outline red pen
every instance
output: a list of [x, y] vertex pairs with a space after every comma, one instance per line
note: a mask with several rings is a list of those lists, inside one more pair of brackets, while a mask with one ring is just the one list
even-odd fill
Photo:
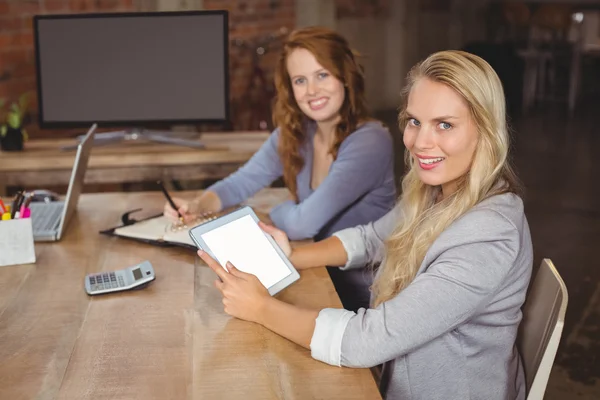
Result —
[[0, 197], [0, 214], [3, 214], [9, 211], [6, 210], [6, 207], [4, 203]]

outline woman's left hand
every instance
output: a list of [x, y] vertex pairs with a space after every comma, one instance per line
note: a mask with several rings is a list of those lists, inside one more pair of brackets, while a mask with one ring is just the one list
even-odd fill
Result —
[[205, 252], [200, 249], [197, 253], [204, 262], [219, 276], [220, 280], [215, 280], [215, 285], [220, 291], [223, 297], [224, 311], [228, 314], [237, 318], [253, 322], [258, 322], [266, 303], [271, 299], [267, 289], [262, 284], [255, 275], [249, 274], [241, 271], [236, 268], [229, 262], [227, 262], [227, 270], [223, 268], [220, 264]]

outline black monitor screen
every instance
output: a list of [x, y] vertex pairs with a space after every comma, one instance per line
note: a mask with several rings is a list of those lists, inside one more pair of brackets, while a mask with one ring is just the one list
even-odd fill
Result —
[[189, 123], [202, 122], [225, 122], [228, 118], [228, 25], [227, 11], [196, 11], [192, 12], [62, 15], [35, 16], [35, 25], [40, 123], [41, 127], [86, 127], [92, 124], [140, 124], [151, 122]]

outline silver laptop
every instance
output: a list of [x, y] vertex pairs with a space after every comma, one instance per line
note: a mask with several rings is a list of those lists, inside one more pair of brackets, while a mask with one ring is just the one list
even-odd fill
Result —
[[98, 124], [94, 124], [89, 130], [77, 147], [77, 151], [65, 200], [47, 203], [43, 203], [37, 202], [30, 205], [34, 241], [59, 241], [63, 235], [67, 225], [77, 207], [78, 202], [83, 186], [89, 158], [93, 143], [93, 137]]

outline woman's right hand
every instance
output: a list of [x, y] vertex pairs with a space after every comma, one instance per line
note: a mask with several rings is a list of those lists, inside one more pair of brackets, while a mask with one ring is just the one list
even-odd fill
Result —
[[163, 215], [167, 218], [173, 222], [179, 222], [179, 216], [177, 212], [178, 211], [183, 218], [184, 222], [190, 222], [196, 219], [198, 215], [195, 210], [192, 210], [190, 206], [190, 202], [176, 197], [171, 198], [177, 207], [178, 210], [174, 210], [168, 202], [165, 203]]
[[[183, 218], [185, 224], [192, 223], [199, 217], [208, 214], [218, 212], [221, 210], [222, 206], [221, 200], [217, 194], [211, 191], [205, 191], [203, 194], [191, 201], [187, 201], [180, 198], [173, 197], [173, 201], [177, 207], [179, 212]], [[163, 215], [170, 220], [174, 222], [180, 221], [176, 210], [173, 209], [167, 201], [164, 207]]]
[[287, 234], [283, 231], [272, 226], [259, 221], [259, 225], [263, 231], [271, 236], [279, 246], [286, 256], [289, 258], [291, 257], [293, 251], [288, 238]]

